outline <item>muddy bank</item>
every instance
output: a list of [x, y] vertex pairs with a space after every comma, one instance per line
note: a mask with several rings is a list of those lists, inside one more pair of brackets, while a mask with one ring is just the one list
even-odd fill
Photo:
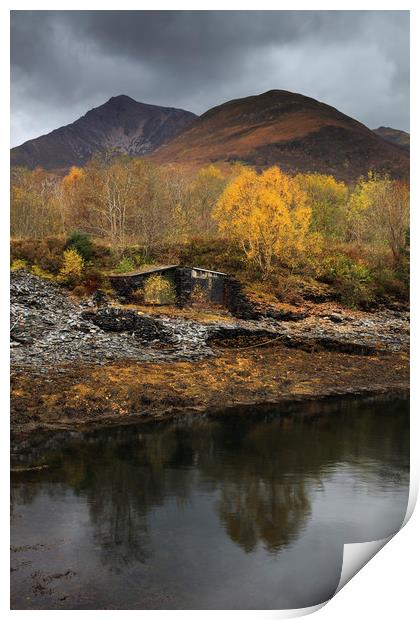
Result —
[[103, 366], [81, 364], [52, 369], [48, 375], [34, 375], [27, 372], [15, 373], [12, 379], [12, 431], [14, 436], [37, 429], [73, 429], [110, 423], [123, 424], [134, 420], [153, 419], [178, 415], [183, 412], [198, 413], [254, 404], [298, 401], [342, 395], [382, 393], [407, 390], [409, 377], [407, 353], [399, 352], [382, 355], [361, 356], [331, 351], [310, 352], [287, 348], [281, 345], [244, 351], [226, 350], [219, 355], [198, 362], [182, 361], [162, 363], [138, 362], [110, 363]]

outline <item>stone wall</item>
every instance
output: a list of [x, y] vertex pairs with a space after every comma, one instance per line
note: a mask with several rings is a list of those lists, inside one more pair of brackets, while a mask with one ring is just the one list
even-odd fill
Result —
[[[235, 317], [243, 319], [258, 319], [262, 314], [249, 299], [243, 291], [241, 283], [237, 280], [229, 276], [223, 276], [223, 303], [231, 313]], [[191, 298], [194, 286], [194, 279], [192, 276], [192, 269], [187, 267], [178, 267], [171, 270], [170, 275], [167, 271], [160, 275], [168, 276], [173, 280], [176, 294], [176, 305], [181, 308], [187, 306], [191, 303]], [[132, 298], [133, 291], [143, 287], [145, 281], [150, 274], [147, 273], [129, 276], [111, 276], [110, 281], [118, 296], [122, 301], [129, 302]]]
[[254, 305], [244, 292], [241, 283], [236, 279], [229, 276], [225, 276], [224, 293], [224, 304], [234, 317], [247, 320], [254, 320], [260, 318], [260, 312], [258, 312]]
[[139, 288], [143, 287], [145, 276], [142, 274], [135, 276], [110, 276], [109, 279], [112, 286], [121, 300], [127, 302], [131, 300], [133, 291]]
[[167, 278], [176, 284], [176, 275], [177, 269], [172, 269], [170, 270], [158, 271], [150, 273], [142, 273], [135, 275], [110, 276], [109, 279], [111, 284], [121, 301], [126, 302], [130, 302], [132, 299], [132, 293], [137, 290], [143, 289], [145, 282], [150, 275], [158, 275]]
[[175, 270], [174, 276], [174, 280], [176, 295], [176, 303], [178, 307], [184, 307], [191, 302], [191, 296], [193, 288], [193, 281], [191, 273], [191, 269], [187, 268], [179, 267]]

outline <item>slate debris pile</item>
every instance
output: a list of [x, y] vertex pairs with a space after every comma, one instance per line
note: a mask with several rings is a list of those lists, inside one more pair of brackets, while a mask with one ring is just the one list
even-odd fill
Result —
[[11, 273], [11, 366], [29, 366], [44, 374], [52, 366], [78, 361], [104, 363], [112, 360], [133, 359], [140, 361], [157, 361], [198, 358], [213, 353], [206, 343], [205, 333], [206, 328], [192, 321], [181, 319], [159, 319], [104, 305], [101, 297], [100, 307], [92, 300], [79, 303], [72, 300], [66, 292], [55, 283], [43, 280], [23, 270]]
[[371, 313], [359, 311], [332, 312], [327, 314], [311, 313], [303, 321], [283, 323], [291, 341], [298, 340], [318, 342], [324, 349], [368, 355], [376, 351], [395, 352], [402, 350], [408, 350], [409, 346], [410, 333], [409, 312], [404, 310], [381, 309]]
[[239, 349], [251, 346], [269, 346], [271, 340], [290, 348], [298, 348], [311, 352], [323, 349], [369, 356], [376, 352], [407, 350], [409, 345], [409, 315], [406, 311], [386, 309], [370, 313], [349, 310], [322, 312], [321, 308], [296, 316], [271, 317], [265, 316], [245, 320], [235, 318], [208, 323], [177, 317], [147, 315], [113, 305], [101, 294], [77, 303], [57, 284], [37, 277], [25, 271], [11, 273], [11, 360], [13, 369], [30, 367], [35, 372], [48, 373], [51, 366], [59, 366], [78, 361], [99, 364], [120, 360], [150, 361], [157, 362], [201, 359], [206, 356], [213, 355], [222, 347]]
[[113, 307], [102, 307], [95, 311], [90, 310], [82, 312], [81, 317], [86, 320], [90, 321], [105, 332], [126, 332], [131, 334], [143, 342], [154, 342], [159, 341], [163, 343], [170, 343], [174, 341], [171, 332], [155, 319], [146, 316], [142, 316], [133, 310], [129, 309], [125, 310]]

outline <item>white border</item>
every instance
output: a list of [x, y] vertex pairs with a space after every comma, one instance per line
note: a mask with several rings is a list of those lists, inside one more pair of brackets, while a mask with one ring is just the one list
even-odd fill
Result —
[[[414, 2], [361, 1], [347, 2], [301, 2], [269, 2], [261, 0], [257, 3], [241, 0], [203, 2], [156, 0], [152, 3], [125, 0], [116, 4], [108, 0], [63, 2], [41, 1], [37, 3], [18, 0], [4, 4], [1, 10], [0, 26], [2, 85], [0, 100], [0, 118], [3, 141], [1, 152], [1, 186], [2, 198], [0, 210], [1, 224], [0, 256], [2, 293], [0, 306], [2, 335], [1, 362], [1, 382], [4, 406], [0, 409], [3, 434], [1, 478], [3, 483], [2, 539], [1, 608], [8, 614], [45, 614], [37, 611], [9, 611], [9, 567], [8, 456], [8, 306], [9, 275], [8, 240], [9, 167], [9, 99], [6, 95], [10, 81], [9, 54], [9, 10], [87, 10], [158, 10], [274, 10], [411, 10], [411, 108], [413, 112], [411, 120], [412, 174], [412, 311], [414, 317], [412, 331], [412, 357], [417, 363], [419, 342], [418, 291], [415, 279], [419, 273], [419, 254], [418, 250], [420, 207], [418, 183], [418, 116], [420, 112], [418, 89], [419, 11]], [[386, 619], [417, 617], [416, 600], [418, 570], [416, 552], [419, 547], [420, 518], [418, 509], [402, 531], [388, 543], [382, 551], [365, 566], [337, 596], [317, 613], [317, 619], [328, 620], [378, 617]], [[418, 388], [420, 379], [418, 363], [412, 365], [412, 397], [411, 442], [412, 450], [410, 511], [414, 506], [419, 481]], [[262, 618], [296, 617], [294, 613], [270, 611], [199, 611], [200, 615], [222, 618]], [[107, 611], [106, 615], [132, 614], [164, 618], [197, 615], [195, 611]], [[62, 611], [68, 616], [95, 615], [99, 618], [103, 611]], [[49, 617], [55, 617], [57, 611], [48, 611]]]

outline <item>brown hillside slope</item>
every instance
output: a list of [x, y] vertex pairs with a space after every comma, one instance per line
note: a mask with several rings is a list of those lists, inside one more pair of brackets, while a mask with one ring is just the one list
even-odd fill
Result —
[[372, 169], [382, 172], [387, 172], [396, 177], [407, 177], [409, 170], [409, 156], [399, 148], [389, 143], [362, 124], [332, 107], [302, 95], [279, 90], [272, 90], [263, 94], [230, 101], [210, 110], [197, 119], [185, 130], [154, 152], [151, 158], [160, 163], [182, 163], [200, 165], [211, 162], [240, 160], [259, 167], [278, 165], [289, 172], [314, 171], [332, 174], [345, 180], [352, 180]]

